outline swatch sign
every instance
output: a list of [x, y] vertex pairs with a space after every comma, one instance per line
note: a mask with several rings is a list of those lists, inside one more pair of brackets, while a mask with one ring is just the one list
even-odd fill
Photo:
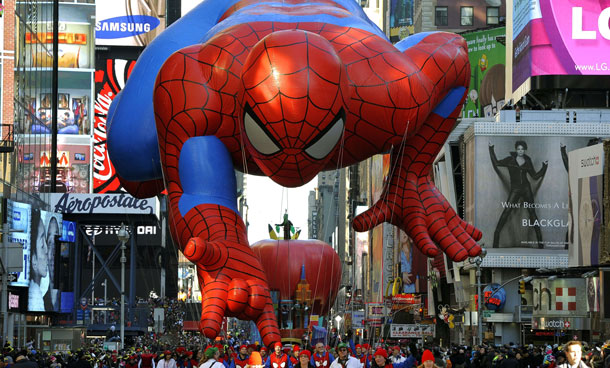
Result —
[[562, 0], [519, 0], [514, 2], [513, 9], [515, 21], [513, 27], [513, 61], [514, 67], [513, 90], [519, 87], [529, 76], [546, 75], [610, 75], [610, 53], [600, 50], [610, 50], [610, 0], [592, 0], [584, 1]]
[[95, 30], [97, 39], [117, 39], [136, 36], [142, 34], [152, 31], [160, 25], [160, 21], [157, 17], [142, 15], [133, 15], [129, 16], [121, 16], [107, 19], [97, 22]]

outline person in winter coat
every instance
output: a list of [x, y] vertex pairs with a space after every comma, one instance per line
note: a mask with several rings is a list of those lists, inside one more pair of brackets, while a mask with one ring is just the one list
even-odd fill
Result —
[[502, 361], [500, 365], [500, 368], [519, 368], [519, 363], [513, 351], [509, 351], [507, 355], [507, 358]]
[[393, 365], [388, 357], [387, 351], [383, 349], [379, 348], [380, 349], [377, 349], [373, 355], [373, 359], [371, 363], [371, 368], [393, 368]]
[[311, 352], [305, 349], [304, 349], [299, 352], [298, 358], [298, 362], [292, 367], [297, 368], [314, 368], [314, 366], [311, 362]]
[[330, 368], [360, 368], [361, 364], [360, 364], [359, 360], [353, 357], [349, 356], [348, 349], [348, 345], [345, 343], [340, 343], [337, 347], [338, 357], [334, 360], [330, 366]]
[[557, 368], [589, 368], [582, 360], [582, 344], [578, 341], [571, 341], [566, 344], [564, 349], [566, 353], [567, 362], [557, 366]]
[[430, 350], [426, 349], [422, 354], [421, 361], [422, 363], [417, 367], [420, 368], [440, 368], [434, 363], [435, 359], [433, 354]]
[[200, 366], [198, 367], [201, 368], [224, 368], [224, 365], [218, 361], [219, 356], [220, 358], [220, 353], [217, 347], [208, 347], [204, 352], [204, 360]]
[[164, 352], [164, 357], [157, 363], [156, 368], [177, 368], [177, 365], [175, 360], [173, 359], [171, 351], [168, 350]]

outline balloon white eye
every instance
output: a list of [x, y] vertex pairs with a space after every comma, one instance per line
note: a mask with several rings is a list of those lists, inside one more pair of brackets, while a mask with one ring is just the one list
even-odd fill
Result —
[[306, 153], [315, 159], [319, 160], [325, 158], [333, 149], [343, 134], [344, 128], [344, 119], [338, 116], [335, 121], [329, 129], [321, 134], [310, 146], [305, 149]]
[[271, 155], [276, 153], [280, 151], [280, 149], [276, 143], [272, 139], [251, 114], [250, 111], [246, 111], [244, 115], [244, 121], [245, 131], [248, 138], [250, 142], [258, 152], [264, 155]]

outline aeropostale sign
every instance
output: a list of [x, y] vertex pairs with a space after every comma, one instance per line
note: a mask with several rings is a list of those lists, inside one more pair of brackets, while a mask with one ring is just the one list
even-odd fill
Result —
[[57, 213], [72, 214], [158, 214], [158, 201], [154, 198], [138, 199], [126, 193], [112, 194], [88, 194], [52, 193], [50, 202], [52, 211]]

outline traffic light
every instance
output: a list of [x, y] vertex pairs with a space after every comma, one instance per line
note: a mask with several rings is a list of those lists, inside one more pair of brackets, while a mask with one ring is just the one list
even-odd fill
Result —
[[520, 280], [519, 283], [519, 294], [525, 294], [525, 282], [524, 280]]

